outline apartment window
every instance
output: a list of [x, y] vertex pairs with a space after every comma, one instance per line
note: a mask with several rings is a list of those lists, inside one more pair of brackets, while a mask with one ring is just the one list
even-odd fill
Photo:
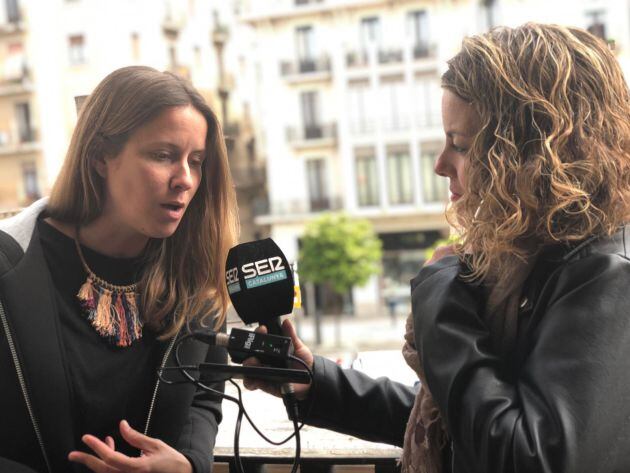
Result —
[[429, 31], [428, 16], [426, 10], [410, 11], [408, 17], [409, 32], [413, 42], [413, 55], [416, 59], [429, 56]]
[[359, 135], [370, 133], [374, 131], [374, 115], [373, 110], [374, 106], [368, 81], [357, 81], [349, 84], [348, 93], [348, 110], [350, 129], [352, 134]]
[[68, 40], [69, 46], [69, 54], [70, 64], [74, 65], [78, 65], [86, 63], [85, 50], [85, 39], [83, 34], [69, 36]]
[[302, 121], [304, 128], [304, 137], [307, 139], [322, 138], [322, 131], [319, 108], [319, 95], [317, 91], [308, 91], [306, 92], [302, 92], [300, 97], [301, 101], [302, 117]]
[[139, 61], [140, 59], [140, 38], [138, 33], [137, 32], [133, 32], [132, 34], [131, 32], [131, 47], [132, 57], [134, 61]]
[[168, 49], [168, 53], [170, 68], [173, 72], [177, 67], [177, 56], [176, 47], [173, 45], [169, 45]]
[[412, 170], [408, 147], [404, 146], [388, 148], [387, 155], [387, 171], [388, 193], [389, 203], [394, 205], [401, 204], [409, 204], [413, 202], [413, 193]]
[[377, 165], [375, 153], [373, 148], [360, 148], [355, 151], [356, 179], [358, 206], [363, 207], [374, 206], [379, 205], [380, 201], [379, 194], [379, 186]]
[[40, 198], [40, 193], [37, 176], [37, 172], [36, 167], [34, 163], [25, 163], [22, 168], [22, 173], [24, 192], [27, 199], [33, 201]]
[[297, 56], [299, 64], [299, 68], [301, 72], [307, 72], [315, 70], [315, 42], [314, 31], [311, 26], [304, 26], [296, 28], [296, 44]]
[[441, 147], [437, 144], [431, 145], [421, 145], [420, 162], [420, 177], [422, 192], [423, 203], [437, 203], [446, 201], [448, 193], [448, 183], [447, 178], [435, 174], [434, 170], [435, 164], [439, 156]]
[[7, 21], [10, 23], [18, 23], [21, 19], [21, 17], [17, 0], [5, 0], [5, 5], [7, 17]]
[[361, 45], [364, 50], [373, 45], [378, 45], [380, 42], [380, 38], [381, 34], [380, 29], [380, 19], [377, 17], [368, 17], [362, 19], [360, 25], [360, 41]]
[[604, 20], [605, 12], [600, 10], [601, 11], [592, 11], [586, 13], [587, 19], [587, 30], [594, 35], [606, 41], [607, 40], [606, 31], [606, 26]]
[[16, 119], [18, 128], [19, 139], [21, 143], [31, 142], [35, 140], [34, 131], [31, 123], [30, 108], [29, 103], [25, 102], [23, 103], [16, 103], [15, 106]]
[[326, 171], [326, 161], [322, 158], [317, 159], [309, 159], [306, 163], [306, 172], [309, 196], [309, 207], [311, 211], [320, 211], [329, 209], [330, 207], [329, 197], [327, 188]]
[[4, 80], [11, 81], [20, 81], [25, 78], [27, 72], [22, 42], [17, 42], [9, 44], [4, 66]]
[[409, 99], [409, 95], [406, 90], [407, 89], [402, 76], [395, 76], [393, 77], [383, 78], [381, 82], [381, 109], [383, 113], [383, 126], [386, 131], [395, 131], [407, 129], [409, 125], [408, 113]]
[[414, 113], [417, 125], [421, 127], [435, 127], [441, 125], [441, 89], [439, 79], [433, 76], [424, 76], [416, 76], [414, 84], [415, 99], [413, 101]]

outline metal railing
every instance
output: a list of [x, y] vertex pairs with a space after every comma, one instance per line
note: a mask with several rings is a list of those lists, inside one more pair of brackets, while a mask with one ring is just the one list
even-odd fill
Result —
[[330, 139], [333, 140], [337, 138], [337, 130], [336, 123], [329, 123], [327, 124], [320, 124], [308, 125], [300, 127], [288, 127], [286, 133], [287, 141], [291, 143]]
[[280, 66], [281, 76], [288, 76], [302, 74], [308, 74], [322, 72], [331, 72], [331, 63], [328, 55], [323, 55], [317, 58], [301, 58], [294, 61], [281, 61]]

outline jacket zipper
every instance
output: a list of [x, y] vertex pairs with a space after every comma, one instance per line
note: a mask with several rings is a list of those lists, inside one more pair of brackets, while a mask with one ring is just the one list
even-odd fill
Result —
[[[154, 409], [156, 399], [160, 382], [159, 376], [158, 375], [149, 408], [146, 424], [145, 423], [144, 435], [148, 435], [151, 420]], [[160, 372], [163, 370], [166, 364], [168, 357], [170, 354], [181, 329], [176, 334], [171, 340], [162, 360], [160, 367]]]
[[32, 406], [21, 366], [9, 327], [4, 308], [0, 300], [0, 319], [5, 333], [20, 386], [26, 405], [38, 442], [49, 473], [52, 473], [52, 469], [45, 449], [43, 440], [40, 429], [33, 411]]

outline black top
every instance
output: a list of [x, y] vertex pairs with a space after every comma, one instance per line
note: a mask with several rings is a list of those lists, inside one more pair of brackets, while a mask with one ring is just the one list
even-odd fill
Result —
[[[159, 365], [161, 352], [154, 333], [145, 328], [141, 339], [136, 341], [129, 347], [117, 347], [99, 335], [81, 311], [76, 295], [87, 277], [80, 260], [73, 240], [40, 219], [37, 225], [44, 253], [56, 291], [57, 311], [62, 332], [62, 342], [71, 385], [70, 390], [74, 409], [74, 421], [78, 437], [77, 445], [89, 450], [80, 440], [81, 435], [88, 433], [103, 439], [108, 434], [114, 438], [117, 450], [129, 455], [138, 455], [139, 451], [131, 447], [121, 438], [118, 426], [120, 420], [125, 419], [137, 430], [144, 431], [152, 394], [156, 381], [155, 367]], [[97, 276], [115, 285], [127, 285], [136, 282], [141, 268], [140, 259], [114, 258], [103, 255], [82, 246], [82, 251], [88, 265]]]

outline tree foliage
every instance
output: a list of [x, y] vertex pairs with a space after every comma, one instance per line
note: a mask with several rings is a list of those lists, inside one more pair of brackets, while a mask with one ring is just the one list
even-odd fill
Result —
[[300, 273], [303, 278], [314, 283], [327, 284], [338, 294], [343, 294], [356, 285], [360, 286], [366, 283], [371, 275], [380, 273], [381, 263], [381, 242], [376, 235], [369, 221], [361, 219], [352, 219], [343, 214], [325, 214], [307, 225], [302, 241], [302, 247], [300, 253]]

